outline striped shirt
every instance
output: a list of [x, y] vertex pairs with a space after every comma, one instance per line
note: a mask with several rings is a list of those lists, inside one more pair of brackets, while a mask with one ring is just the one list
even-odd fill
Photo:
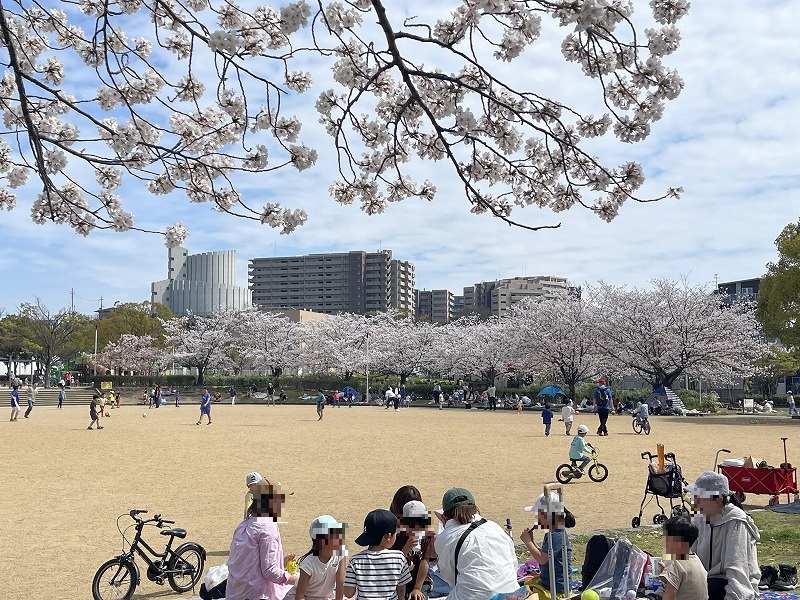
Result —
[[379, 551], [364, 550], [352, 556], [347, 565], [344, 585], [348, 587], [356, 587], [356, 597], [360, 600], [397, 600], [397, 586], [411, 582], [411, 576], [406, 558], [401, 551], [384, 549]]

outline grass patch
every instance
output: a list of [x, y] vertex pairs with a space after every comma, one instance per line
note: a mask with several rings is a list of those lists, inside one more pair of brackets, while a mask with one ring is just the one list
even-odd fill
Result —
[[[761, 565], [774, 564], [788, 564], [800, 566], [800, 515], [778, 513], [767, 510], [751, 512], [752, 516], [761, 533], [761, 540], [758, 544], [758, 558]], [[578, 535], [571, 538], [573, 557], [572, 566], [580, 568], [584, 561], [586, 545], [592, 535], [601, 533], [611, 538], [626, 537], [639, 548], [655, 556], [663, 556], [663, 547], [662, 528], [653, 525], [632, 529], [599, 530], [593, 533]], [[531, 557], [525, 546], [517, 546], [517, 554], [521, 563], [526, 561]]]

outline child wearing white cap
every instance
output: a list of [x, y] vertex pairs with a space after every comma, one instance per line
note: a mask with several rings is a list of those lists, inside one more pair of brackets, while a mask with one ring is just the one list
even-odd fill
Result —
[[326, 600], [331, 599], [342, 600], [345, 574], [347, 552], [344, 546], [344, 531], [348, 525], [339, 522], [331, 515], [321, 515], [310, 524], [309, 532], [312, 542], [311, 550], [299, 559], [299, 578], [296, 586], [287, 596], [285, 600]]
[[248, 490], [245, 496], [245, 506], [243, 519], [247, 519], [249, 515], [253, 500], [253, 491], [256, 485], [264, 480], [263, 476], [257, 472], [249, 472], [246, 477], [246, 483]]
[[[555, 492], [550, 492], [548, 496], [540, 495], [532, 506], [525, 507], [526, 511], [536, 513], [537, 523], [531, 528], [526, 528], [519, 537], [541, 568], [541, 574], [539, 580], [532, 580], [528, 585], [536, 591], [551, 593], [552, 586], [549, 569], [549, 550], [552, 546], [555, 569], [555, 584], [556, 594], [564, 594], [564, 587], [563, 583], [565, 568], [569, 573], [572, 553], [568, 536], [564, 535], [564, 527], [574, 527], [575, 523], [574, 516], [565, 508], [562, 498]], [[540, 547], [533, 539], [533, 528], [548, 529]], [[562, 544], [566, 537], [568, 565], [563, 564]]]

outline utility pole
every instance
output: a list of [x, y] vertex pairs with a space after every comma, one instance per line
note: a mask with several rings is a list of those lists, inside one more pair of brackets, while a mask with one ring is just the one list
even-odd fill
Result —
[[73, 287], [70, 291], [71, 299], [71, 312], [73, 313], [75, 312], [74, 303], [74, 289]]

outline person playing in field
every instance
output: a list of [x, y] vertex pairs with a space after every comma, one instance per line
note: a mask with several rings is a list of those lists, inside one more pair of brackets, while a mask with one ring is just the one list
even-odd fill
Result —
[[20, 411], [20, 402], [18, 390], [18, 385], [14, 384], [11, 391], [11, 415], [10, 422], [18, 421], [18, 415]]
[[203, 393], [201, 397], [200, 417], [196, 425], [201, 425], [203, 416], [206, 415], [208, 420], [207, 424], [210, 425], [211, 423], [211, 396], [207, 388], [204, 388]]
[[321, 421], [323, 418], [323, 414], [325, 406], [326, 399], [322, 389], [318, 389], [318, 393], [316, 401], [316, 408], [318, 416], [318, 421]]
[[570, 460], [581, 461], [581, 463], [578, 467], [582, 473], [586, 466], [591, 460], [589, 456], [585, 456], [585, 454], [591, 454], [593, 447], [585, 439], [585, 437], [589, 431], [586, 425], [580, 424], [577, 430], [578, 434], [573, 439], [570, 446], [569, 455]]
[[567, 399], [562, 409], [562, 420], [565, 427], [566, 435], [570, 435], [571, 429], [573, 422], [574, 418], [575, 410], [572, 405], [572, 399]]
[[98, 412], [98, 407], [100, 406], [99, 401], [100, 396], [98, 394], [94, 394], [91, 401], [90, 406], [90, 414], [91, 422], [87, 429], [91, 430], [96, 422], [96, 429], [104, 429], [100, 424]]

